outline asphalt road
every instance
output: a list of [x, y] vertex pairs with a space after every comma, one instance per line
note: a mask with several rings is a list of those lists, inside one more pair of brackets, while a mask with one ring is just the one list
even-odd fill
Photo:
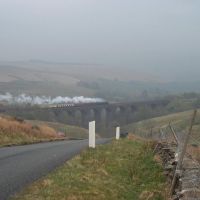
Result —
[[[71, 141], [64, 141], [47, 143], [43, 143], [21, 146], [10, 147], [0, 148], [0, 200], [6, 200], [12, 195], [19, 191], [25, 186], [30, 183], [45, 175], [57, 167], [62, 164], [67, 160], [79, 153], [88, 146], [88, 140], [76, 140]], [[107, 143], [112, 139], [98, 139], [96, 144], [102, 144]]]

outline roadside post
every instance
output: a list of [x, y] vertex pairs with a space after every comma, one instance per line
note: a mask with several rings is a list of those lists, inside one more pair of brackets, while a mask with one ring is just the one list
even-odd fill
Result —
[[89, 147], [91, 148], [95, 148], [95, 121], [91, 121], [93, 122], [89, 122]]
[[116, 127], [116, 140], [119, 140], [120, 138], [120, 127]]

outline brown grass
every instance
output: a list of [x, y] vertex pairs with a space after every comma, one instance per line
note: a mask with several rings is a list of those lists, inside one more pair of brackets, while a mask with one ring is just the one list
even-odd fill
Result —
[[[34, 126], [34, 125], [38, 126], [42, 126], [45, 125], [52, 128], [58, 132], [60, 132], [64, 134], [66, 138], [80, 138], [87, 139], [88, 137], [88, 130], [84, 128], [76, 126], [68, 125], [69, 124], [64, 124], [56, 122], [41, 121], [35, 120], [26, 120], [26, 121]], [[97, 133], [97, 137], [99, 137], [98, 135]]]
[[45, 125], [38, 126], [34, 125], [34, 126], [29, 123], [25, 122], [21, 119], [19, 119], [7, 116], [0, 116], [0, 146], [10, 145], [15, 144], [22, 144], [35, 142], [47, 139], [50, 139], [59, 138], [56, 131], [52, 128], [49, 127]]

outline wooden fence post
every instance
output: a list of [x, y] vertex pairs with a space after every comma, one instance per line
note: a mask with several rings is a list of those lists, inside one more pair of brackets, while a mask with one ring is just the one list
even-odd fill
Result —
[[197, 110], [194, 110], [194, 111], [191, 122], [189, 129], [189, 131], [187, 135], [186, 136], [183, 147], [182, 151], [180, 155], [180, 160], [179, 158], [178, 166], [177, 166], [179, 170], [182, 169], [182, 165], [184, 156], [186, 152], [187, 145], [189, 141], [192, 131], [192, 130], [195, 120], [197, 114]]
[[178, 140], [177, 136], [172, 126], [171, 125], [171, 121], [169, 124], [169, 127], [172, 133], [177, 145], [178, 145], [179, 141], [178, 143]]
[[160, 127], [161, 139], [161, 141], [166, 140], [166, 135]]

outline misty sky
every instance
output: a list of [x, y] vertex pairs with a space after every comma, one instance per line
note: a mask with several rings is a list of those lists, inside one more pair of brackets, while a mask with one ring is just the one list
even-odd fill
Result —
[[70, 62], [94, 63], [119, 67], [127, 67], [148, 72], [152, 74], [161, 74], [182, 80], [188, 79], [193, 80], [199, 79], [200, 69], [200, 0], [0, 0], [0, 60], [17, 60], [40, 59], [53, 61]]

